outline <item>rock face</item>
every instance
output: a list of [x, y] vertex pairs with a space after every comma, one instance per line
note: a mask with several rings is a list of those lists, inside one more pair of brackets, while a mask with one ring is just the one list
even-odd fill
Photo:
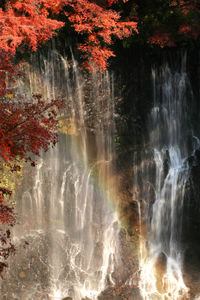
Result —
[[[110, 187], [114, 181], [118, 183], [116, 200], [118, 209], [119, 219], [121, 223], [118, 235], [118, 260], [110, 277], [106, 278], [107, 283], [104, 291], [99, 295], [98, 300], [142, 300], [138, 289], [139, 273], [139, 237], [141, 233], [146, 236], [148, 219], [140, 229], [139, 218], [139, 206], [143, 208], [144, 202], [148, 202], [150, 210], [155, 199], [155, 165], [151, 151], [145, 151], [149, 149], [148, 126], [148, 117], [153, 104], [152, 65], [160, 65], [168, 61], [173, 71], [180, 63], [180, 53], [173, 50], [168, 52], [163, 51], [158, 54], [146, 54], [151, 50], [134, 48], [128, 50], [120, 49], [118, 60], [113, 67], [115, 76], [115, 110], [113, 116], [115, 123], [115, 134], [112, 138], [112, 145], [115, 144], [115, 154], [113, 150], [112, 162], [114, 169], [109, 179]], [[200, 193], [200, 147], [188, 160], [190, 167], [190, 175], [188, 179], [184, 205], [182, 244], [185, 252], [184, 273], [184, 281], [191, 289], [192, 298], [200, 292]], [[20, 241], [19, 250], [22, 254], [19, 261], [12, 259], [13, 267], [10, 272], [13, 280], [2, 286], [2, 295], [7, 295], [7, 289], [16, 291], [20, 300], [26, 300], [21, 287], [26, 286], [31, 290], [33, 280], [39, 287], [36, 296], [40, 299], [48, 299], [46, 288], [48, 284], [49, 263], [46, 248], [50, 251], [52, 238], [51, 233], [38, 233], [33, 240], [30, 235], [29, 245], [24, 249], [24, 240]], [[87, 143], [91, 145], [88, 155], [88, 161], [92, 166], [98, 153], [97, 132], [98, 127], [104, 130], [106, 137], [113, 120], [108, 114], [107, 103], [109, 95], [102, 92], [103, 84], [99, 88], [98, 101], [100, 107], [94, 105], [93, 100], [90, 96], [93, 85], [92, 80], [85, 78], [84, 97], [85, 102], [84, 110], [89, 112], [85, 120], [87, 136]], [[200, 68], [198, 68], [198, 59], [197, 50], [188, 54], [187, 72], [192, 83], [193, 95], [188, 95], [188, 102], [191, 102], [191, 121], [194, 131], [194, 135], [199, 136], [200, 128], [200, 107], [198, 83], [200, 79]], [[41, 220], [45, 228], [48, 228], [48, 195], [51, 184], [51, 177], [48, 168], [46, 168], [43, 185], [46, 185], [45, 193], [46, 213], [42, 213]], [[70, 259], [76, 250], [75, 246], [71, 251], [66, 252], [65, 258], [68, 263], [63, 269], [59, 279], [67, 283], [72, 279], [77, 280], [74, 270], [69, 271]], [[95, 267], [101, 268], [103, 243], [99, 238], [93, 248]], [[69, 216], [66, 221], [67, 228], [75, 226], [73, 213], [77, 199], [72, 196], [66, 204], [69, 209]], [[63, 246], [57, 249], [64, 254], [70, 243], [80, 239], [80, 231], [76, 231], [74, 235], [72, 242], [66, 237], [62, 238]], [[156, 267], [161, 274], [165, 271], [166, 263], [166, 257], [162, 253]], [[72, 180], [68, 184], [68, 192], [74, 194], [76, 183], [73, 170], [70, 174]], [[98, 235], [101, 227], [94, 222], [92, 230], [90, 226], [91, 239]], [[84, 259], [84, 250], [75, 256], [73, 263], [81, 266], [80, 261]], [[164, 164], [165, 175], [169, 172], [169, 154], [166, 150]], [[27, 171], [25, 180], [30, 189], [29, 193], [33, 193], [31, 186], [31, 172]], [[100, 203], [96, 200], [93, 219], [98, 220]], [[78, 300], [73, 297], [73, 284], [70, 291], [62, 295], [70, 295], [61, 300]], [[69, 105], [69, 111], [74, 104], [76, 110], [79, 104], [78, 96], [75, 102], [71, 101]], [[28, 222], [23, 225], [23, 230], [28, 233], [30, 224]], [[62, 228], [59, 220], [52, 218], [54, 225]], [[149, 172], [147, 178], [144, 171], [147, 167]], [[82, 272], [80, 278], [83, 283], [84, 272]], [[34, 203], [30, 203], [30, 209], [34, 209]], [[98, 170], [93, 167], [93, 172], [98, 174]], [[62, 148], [60, 156], [67, 150]], [[23, 201], [30, 200], [27, 195]], [[58, 237], [64, 233], [60, 230]], [[144, 194], [148, 194], [148, 199], [145, 198]], [[92, 297], [83, 300], [93, 300]], [[63, 188], [60, 184], [58, 191]], [[34, 190], [38, 191], [38, 184]], [[64, 85], [61, 79], [59, 84]]]
[[200, 149], [195, 151], [194, 156], [190, 160], [191, 167], [190, 168], [190, 175], [188, 179], [187, 185], [187, 189], [185, 197], [185, 204], [183, 220], [184, 227], [182, 241], [184, 246], [185, 254], [184, 266], [185, 280], [188, 286], [190, 287], [193, 297], [200, 293], [200, 273], [199, 269], [200, 263], [200, 219], [199, 217], [200, 213], [200, 209], [199, 205], [200, 201], [200, 187], [199, 183], [200, 173]]
[[107, 288], [98, 298], [98, 300], [132, 300], [134, 299], [141, 300], [141, 298], [138, 287], [135, 285], [125, 285], [121, 284], [123, 285], [118, 285], [114, 287]]
[[[120, 116], [118, 120], [117, 126], [120, 143], [117, 159], [117, 171], [120, 175], [119, 195], [120, 201], [120, 214], [121, 218], [126, 225], [127, 235], [134, 239], [136, 253], [137, 252], [138, 240], [138, 200], [142, 208], [143, 200], [148, 201], [150, 208], [155, 200], [154, 190], [155, 178], [155, 166], [152, 155], [144, 156], [145, 149], [149, 149], [148, 132], [148, 116], [153, 104], [153, 95], [151, 75], [151, 68], [154, 64], [158, 66], [167, 63], [175, 73], [180, 67], [181, 63], [180, 52], [176, 50], [162, 51], [158, 56], [154, 55], [149, 56], [141, 50], [137, 52], [138, 49], [131, 49], [130, 53], [123, 56], [119, 60], [119, 71], [116, 65], [116, 73], [120, 74], [117, 81], [121, 81], [121, 90], [118, 91], [124, 101], [118, 102], [118, 112]], [[182, 247], [184, 253], [184, 280], [191, 292], [191, 300], [200, 293], [200, 267], [200, 217], [200, 187], [199, 183], [200, 175], [200, 145], [192, 136], [188, 146], [192, 150], [196, 142], [196, 151], [188, 160], [190, 167], [189, 175], [186, 186], [186, 191], [184, 197], [183, 220], [183, 227], [181, 239]], [[187, 59], [186, 72], [191, 84], [192, 92], [187, 92], [187, 97], [188, 113], [190, 116], [190, 123], [187, 130], [193, 127], [193, 132], [194, 136], [199, 137], [200, 127], [200, 92], [198, 84], [200, 80], [200, 59], [198, 49], [195, 49], [187, 53]], [[163, 168], [166, 176], [169, 168], [169, 153], [166, 152], [166, 157]], [[160, 257], [158, 269], [162, 273], [165, 268], [165, 257]], [[143, 170], [148, 167], [150, 175], [145, 179]], [[149, 189], [149, 199], [144, 199], [145, 189]], [[138, 268], [138, 260], [134, 258], [135, 266], [136, 271]], [[145, 223], [142, 231], [145, 237], [146, 233]], [[145, 186], [141, 184], [145, 181], [149, 183]], [[133, 183], [137, 177], [137, 184]], [[138, 299], [133, 297], [129, 299]], [[132, 253], [134, 257], [134, 250]]]

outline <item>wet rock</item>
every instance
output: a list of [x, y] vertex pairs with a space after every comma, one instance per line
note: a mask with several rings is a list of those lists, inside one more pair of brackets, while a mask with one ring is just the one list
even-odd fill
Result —
[[98, 298], [98, 300], [136, 300], [140, 300], [142, 299], [140, 295], [140, 293], [138, 287], [134, 285], [123, 284], [112, 287], [108, 287], [105, 291], [104, 290]]
[[169, 151], [167, 150], [166, 150], [164, 158], [163, 166], [164, 170], [164, 177], [166, 177], [168, 173], [169, 169], [170, 161]]
[[156, 266], [156, 279], [157, 283], [156, 281], [157, 288], [159, 292], [164, 293], [165, 291], [164, 292], [163, 281], [163, 277], [166, 271], [166, 266], [167, 260], [166, 255], [162, 252], [159, 256], [156, 263], [155, 268]]
[[200, 164], [200, 149], [197, 149], [195, 152], [195, 157], [197, 161], [198, 164]]
[[190, 167], [192, 167], [194, 162], [194, 156], [190, 156], [188, 159], [188, 163]]
[[158, 267], [161, 273], [165, 273], [166, 269], [166, 265], [167, 261], [166, 255], [162, 252], [159, 256], [157, 260], [156, 267], [157, 269]]

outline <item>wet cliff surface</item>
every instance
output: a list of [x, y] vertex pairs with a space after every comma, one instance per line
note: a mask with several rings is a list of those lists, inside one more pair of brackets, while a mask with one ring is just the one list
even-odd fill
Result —
[[[48, 153], [42, 155], [35, 168], [25, 167], [24, 178], [17, 195], [18, 200], [17, 209], [19, 220], [14, 232], [17, 249], [16, 257], [11, 258], [6, 276], [6, 281], [2, 283], [2, 299], [62, 299], [66, 296], [76, 300], [115, 300], [194, 299], [200, 292], [200, 250], [200, 204], [199, 178], [200, 174], [200, 93], [199, 89], [200, 73], [199, 50], [166, 50], [152, 51], [149, 47], [126, 49], [119, 49], [118, 57], [113, 64], [111, 73], [86, 75], [79, 70], [78, 63], [68, 45], [65, 51], [60, 51], [54, 45], [31, 58], [26, 80], [20, 87], [29, 98], [33, 92], [41, 93], [50, 98], [59, 96], [65, 99], [67, 105], [65, 113], [61, 116], [60, 143]], [[148, 264], [155, 273], [153, 279], [146, 268]], [[169, 288], [163, 287], [160, 278], [164, 279]], [[151, 285], [147, 284], [152, 278]]]
[[[199, 228], [199, 158], [199, 83], [199, 49], [194, 49], [184, 54], [183, 50], [162, 51], [154, 55], [136, 50], [127, 56], [123, 56], [121, 65], [125, 75], [119, 77], [127, 88], [123, 90], [124, 100], [121, 110], [123, 116], [122, 123], [126, 125], [121, 127], [121, 152], [119, 151], [119, 161], [118, 168], [124, 174], [122, 188], [122, 194], [126, 195], [122, 207], [122, 217], [127, 216], [129, 234], [133, 234], [138, 224], [138, 203], [140, 208], [141, 218], [141, 235], [145, 237], [147, 243], [144, 247], [148, 253], [152, 246], [153, 222], [158, 227], [160, 239], [155, 241], [155, 246], [161, 247], [161, 255], [157, 256], [155, 267], [160, 278], [171, 269], [167, 263], [167, 248], [173, 240], [173, 232], [177, 232], [177, 228], [182, 228], [177, 234], [175, 243], [177, 248], [178, 239], [181, 259], [180, 268], [183, 276], [178, 285], [183, 287], [187, 286], [190, 290], [189, 294], [179, 291], [176, 296], [176, 289], [172, 288], [171, 292], [167, 292], [165, 296], [170, 299], [194, 299], [199, 293]], [[179, 189], [185, 187], [180, 197], [176, 189], [175, 195], [169, 196], [171, 188], [166, 187], [174, 183], [174, 179], [167, 183], [170, 177], [170, 168], [173, 168], [173, 156], [169, 151], [177, 144], [186, 165], [187, 173], [184, 183], [179, 182]], [[168, 204], [163, 210], [162, 222], [157, 219], [153, 210], [160, 209], [158, 205], [163, 193], [165, 202], [169, 197], [168, 203], [175, 201], [178, 208], [175, 219], [180, 220], [174, 222], [168, 214]], [[158, 279], [153, 279], [157, 284], [153, 287], [146, 286], [142, 282], [146, 279], [143, 277], [140, 281], [144, 299], [163, 299], [161, 293], [165, 294]], [[163, 158], [156, 157], [152, 147], [160, 148], [163, 143]], [[174, 282], [170, 279], [174, 276], [176, 268], [174, 264], [168, 280], [173, 288]], [[158, 176], [161, 176], [160, 197], [156, 188]], [[160, 227], [169, 227], [173, 223], [172, 229], [164, 233]], [[176, 116], [167, 124], [167, 118], [174, 113], [174, 109]], [[148, 265], [148, 254], [141, 253], [145, 256], [143, 264]], [[152, 141], [155, 137], [158, 143], [157, 147]], [[155, 121], [152, 129], [151, 114]], [[173, 106], [175, 101], [180, 101], [180, 104]], [[158, 169], [159, 159], [161, 159], [161, 165]], [[174, 210], [170, 207], [170, 216]], [[149, 285], [151, 274], [147, 279]], [[175, 133], [178, 127], [180, 127], [179, 132]], [[177, 164], [174, 171], [181, 165]], [[165, 240], [169, 235], [169, 242]], [[143, 266], [139, 267], [142, 273]], [[130, 62], [136, 60], [136, 64]], [[164, 104], [167, 98], [168, 104]], [[175, 282], [179, 276], [177, 273]], [[154, 82], [156, 76], [157, 84]], [[170, 76], [166, 74], [170, 71]], [[167, 137], [169, 133], [169, 142]]]

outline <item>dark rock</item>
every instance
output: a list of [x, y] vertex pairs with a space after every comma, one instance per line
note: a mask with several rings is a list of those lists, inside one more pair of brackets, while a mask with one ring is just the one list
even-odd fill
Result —
[[164, 171], [164, 177], [166, 177], [168, 173], [169, 169], [170, 160], [169, 153], [169, 152], [170, 151], [166, 150], [164, 160], [164, 167], [163, 165]]
[[200, 149], [197, 149], [195, 152], [195, 156], [198, 163], [200, 164]]

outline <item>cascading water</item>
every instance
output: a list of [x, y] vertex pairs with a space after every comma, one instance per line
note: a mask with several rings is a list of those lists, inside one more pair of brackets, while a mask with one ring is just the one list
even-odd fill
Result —
[[[15, 229], [15, 241], [18, 246], [17, 255], [9, 261], [10, 267], [6, 275], [6, 282], [2, 284], [1, 296], [7, 299], [33, 300], [38, 299], [62, 299], [69, 296], [76, 300], [86, 299], [95, 299], [109, 285], [115, 284], [112, 275], [117, 259], [118, 237], [119, 228], [117, 215], [112, 207], [111, 197], [114, 192], [114, 182], [108, 186], [111, 179], [114, 133], [113, 115], [114, 111], [113, 92], [110, 76], [106, 74], [102, 75], [96, 74], [89, 79], [84, 79], [80, 74], [74, 57], [70, 63], [54, 50], [49, 52], [48, 58], [40, 57], [34, 60], [28, 71], [29, 90], [24, 88], [24, 92], [28, 98], [31, 93], [41, 93], [48, 98], [55, 98], [59, 96], [66, 99], [67, 110], [61, 121], [62, 125], [59, 144], [47, 153], [41, 155], [35, 170], [25, 167], [23, 181], [17, 207], [17, 212], [20, 218], [19, 223]], [[84, 83], [92, 88], [84, 91]], [[30, 243], [24, 247], [25, 243]]]
[[[191, 154], [188, 144], [188, 142], [192, 135], [188, 127], [188, 123], [189, 119], [186, 99], [188, 91], [191, 95], [191, 90], [187, 76], [184, 69], [179, 72], [174, 72], [166, 65], [159, 69], [153, 69], [152, 73], [154, 92], [154, 104], [149, 118], [150, 146], [153, 152], [151, 161], [154, 161], [154, 166], [150, 163], [147, 151], [142, 155], [142, 162], [140, 169], [143, 184], [142, 199], [138, 201], [139, 212], [141, 228], [140, 251], [140, 289], [142, 298], [146, 300], [188, 299], [188, 289], [184, 283], [182, 270], [183, 262], [183, 251], [181, 243], [182, 221], [185, 189], [189, 168], [187, 161], [188, 156]], [[148, 228], [145, 234], [142, 226]], [[185, 64], [183, 57], [183, 69]], [[148, 219], [144, 219], [147, 213]], [[155, 177], [155, 181], [151, 179]]]
[[[195, 152], [195, 144], [199, 147], [199, 140], [191, 135], [189, 101], [192, 97], [191, 87], [185, 70], [186, 56], [182, 60], [182, 68], [180, 72], [172, 71], [168, 65], [152, 70], [154, 101], [147, 123], [148, 137], [144, 148], [137, 151], [137, 145], [123, 153], [123, 146], [116, 155], [114, 143], [116, 131], [114, 121], [115, 116], [113, 80], [108, 73], [87, 76], [79, 71], [77, 63], [72, 54], [71, 61], [59, 54], [54, 48], [44, 55], [36, 54], [26, 71], [27, 77], [19, 88], [19, 96], [23, 92], [26, 98], [30, 99], [32, 93], [39, 93], [50, 99], [60, 97], [66, 101], [67, 107], [60, 119], [60, 142], [56, 147], [41, 155], [35, 168], [24, 166], [24, 179], [16, 194], [17, 210], [19, 223], [14, 229], [15, 243], [17, 247], [16, 256], [9, 258], [9, 268], [1, 285], [1, 299], [39, 300], [72, 298], [73, 300], [122, 299], [167, 300], [189, 299], [189, 289], [186, 285], [183, 271], [184, 249], [182, 235], [182, 223], [186, 186], [189, 170], [188, 157]], [[136, 251], [138, 234], [137, 228], [130, 228], [134, 222], [129, 221], [133, 216], [136, 221], [136, 202], [138, 206], [140, 229], [139, 258], [140, 271], [138, 276]], [[118, 208], [127, 230], [120, 226], [116, 210], [112, 205], [114, 199], [116, 207], [119, 197], [120, 201]], [[119, 133], [128, 123], [123, 116], [118, 119]], [[134, 148], [134, 168], [127, 172], [128, 164]], [[134, 189], [131, 189], [132, 180], [127, 180], [127, 173], [132, 179], [132, 170], [134, 174]], [[117, 180], [124, 185], [122, 190], [120, 185], [117, 191]], [[114, 170], [116, 158], [121, 162]], [[138, 278], [141, 297], [137, 290]], [[124, 169], [120, 167], [127, 158]]]

